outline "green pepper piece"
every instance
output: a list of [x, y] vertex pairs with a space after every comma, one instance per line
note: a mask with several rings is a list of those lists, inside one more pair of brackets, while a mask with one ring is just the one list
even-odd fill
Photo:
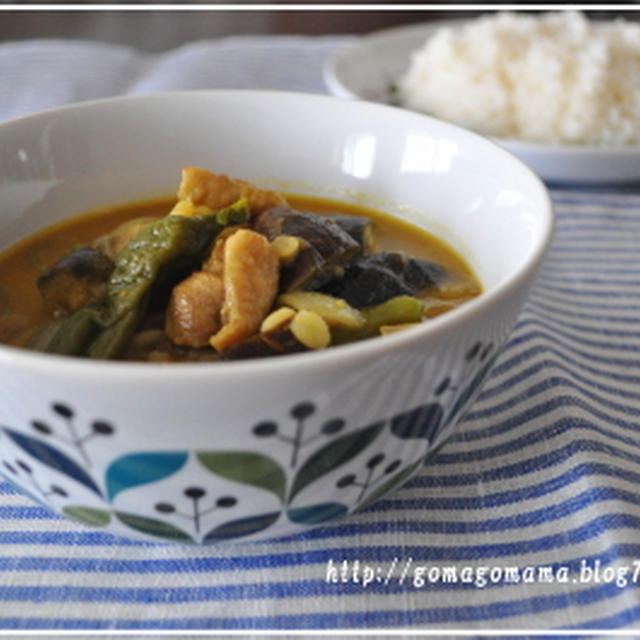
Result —
[[82, 353], [86, 346], [98, 333], [101, 327], [100, 318], [102, 309], [100, 305], [94, 303], [79, 309], [64, 320], [55, 333], [44, 351], [51, 353], [63, 355], [78, 355]]
[[[152, 288], [168, 273], [180, 266], [195, 265], [214, 238], [226, 226], [246, 223], [250, 216], [248, 200], [242, 199], [228, 207], [214, 213], [191, 217], [175, 215], [167, 216], [144, 228], [116, 255], [114, 268], [108, 281], [105, 296], [99, 303], [100, 312], [90, 314], [90, 319], [97, 319], [97, 325], [91, 336], [89, 318], [82, 320], [87, 308], [82, 308], [67, 318], [47, 348], [49, 352], [70, 355], [85, 355], [93, 358], [112, 359], [118, 357], [137, 328], [146, 311]], [[79, 323], [83, 329], [81, 337], [74, 337]]]
[[332, 344], [337, 345], [373, 337], [379, 334], [381, 326], [388, 325], [420, 322], [423, 318], [424, 310], [424, 303], [417, 298], [410, 296], [396, 296], [378, 305], [358, 310], [365, 316], [365, 325], [358, 329], [334, 328], [331, 333], [332, 337]]
[[177, 260], [191, 260], [200, 258], [213, 239], [225, 226], [246, 223], [250, 214], [247, 200], [243, 199], [226, 208], [214, 213], [191, 217], [172, 215], [162, 218], [144, 229], [138, 234], [116, 255], [114, 268], [107, 285], [106, 297], [108, 312], [107, 327], [130, 311], [143, 300], [160, 274], [161, 269], [169, 266], [173, 267]]
[[86, 355], [91, 358], [102, 359], [116, 359], [122, 352], [140, 324], [140, 321], [146, 309], [146, 303], [136, 305], [136, 308], [127, 311], [113, 323], [102, 330], [90, 344], [86, 350]]

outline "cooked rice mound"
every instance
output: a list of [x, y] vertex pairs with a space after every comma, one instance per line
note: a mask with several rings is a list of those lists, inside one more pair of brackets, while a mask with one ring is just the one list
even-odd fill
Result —
[[640, 25], [620, 20], [598, 23], [575, 11], [536, 15], [502, 13], [478, 19], [459, 29], [442, 27], [412, 56], [411, 65], [399, 85], [400, 99], [405, 106], [492, 136], [542, 142], [615, 146], [640, 144]]

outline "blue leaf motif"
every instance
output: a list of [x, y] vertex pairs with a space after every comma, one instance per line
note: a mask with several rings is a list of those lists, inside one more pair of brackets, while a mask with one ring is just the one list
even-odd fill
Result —
[[293, 523], [310, 525], [324, 523], [345, 516], [348, 512], [348, 508], [344, 505], [340, 503], [333, 503], [321, 503], [309, 506], [290, 509], [286, 512], [289, 518]]
[[41, 441], [4, 427], [4, 432], [23, 450], [41, 463], [62, 473], [80, 483], [102, 498], [102, 493], [94, 481], [84, 469], [79, 464], [57, 449]]
[[113, 500], [117, 494], [127, 489], [161, 480], [173, 474], [182, 468], [188, 458], [188, 452], [176, 451], [172, 452], [146, 452], [130, 454], [117, 459], [108, 468], [106, 474], [106, 485], [109, 501]]

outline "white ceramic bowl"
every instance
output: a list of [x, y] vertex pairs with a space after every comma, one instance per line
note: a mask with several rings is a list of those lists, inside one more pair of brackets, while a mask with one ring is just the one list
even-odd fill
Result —
[[174, 192], [182, 165], [198, 165], [275, 187], [342, 198], [386, 209], [442, 236], [470, 262], [487, 291], [463, 307], [406, 332], [319, 352], [243, 362], [162, 365], [88, 361], [0, 347], [0, 471], [10, 480], [55, 511], [116, 534], [155, 540], [210, 542], [233, 539], [251, 540], [299, 531], [349, 514], [405, 481], [448, 436], [480, 386], [518, 314], [552, 233], [552, 212], [548, 195], [539, 180], [518, 160], [481, 137], [415, 113], [369, 103], [293, 93], [206, 91], [143, 96], [80, 104], [0, 124], [0, 249], [49, 223], [95, 207]]

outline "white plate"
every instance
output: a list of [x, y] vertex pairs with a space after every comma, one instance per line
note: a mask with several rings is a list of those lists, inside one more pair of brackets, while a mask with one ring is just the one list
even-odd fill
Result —
[[[376, 32], [360, 38], [354, 43], [338, 51], [324, 66], [324, 79], [331, 93], [344, 98], [354, 98], [399, 105], [394, 88], [409, 65], [411, 53], [422, 46], [430, 35], [438, 28], [444, 25], [460, 25], [462, 21], [427, 23], [394, 28]], [[524, 161], [547, 182], [557, 184], [620, 184], [640, 181], [640, 147], [627, 147], [615, 149], [580, 145], [554, 145], [493, 138], [501, 145]]]

